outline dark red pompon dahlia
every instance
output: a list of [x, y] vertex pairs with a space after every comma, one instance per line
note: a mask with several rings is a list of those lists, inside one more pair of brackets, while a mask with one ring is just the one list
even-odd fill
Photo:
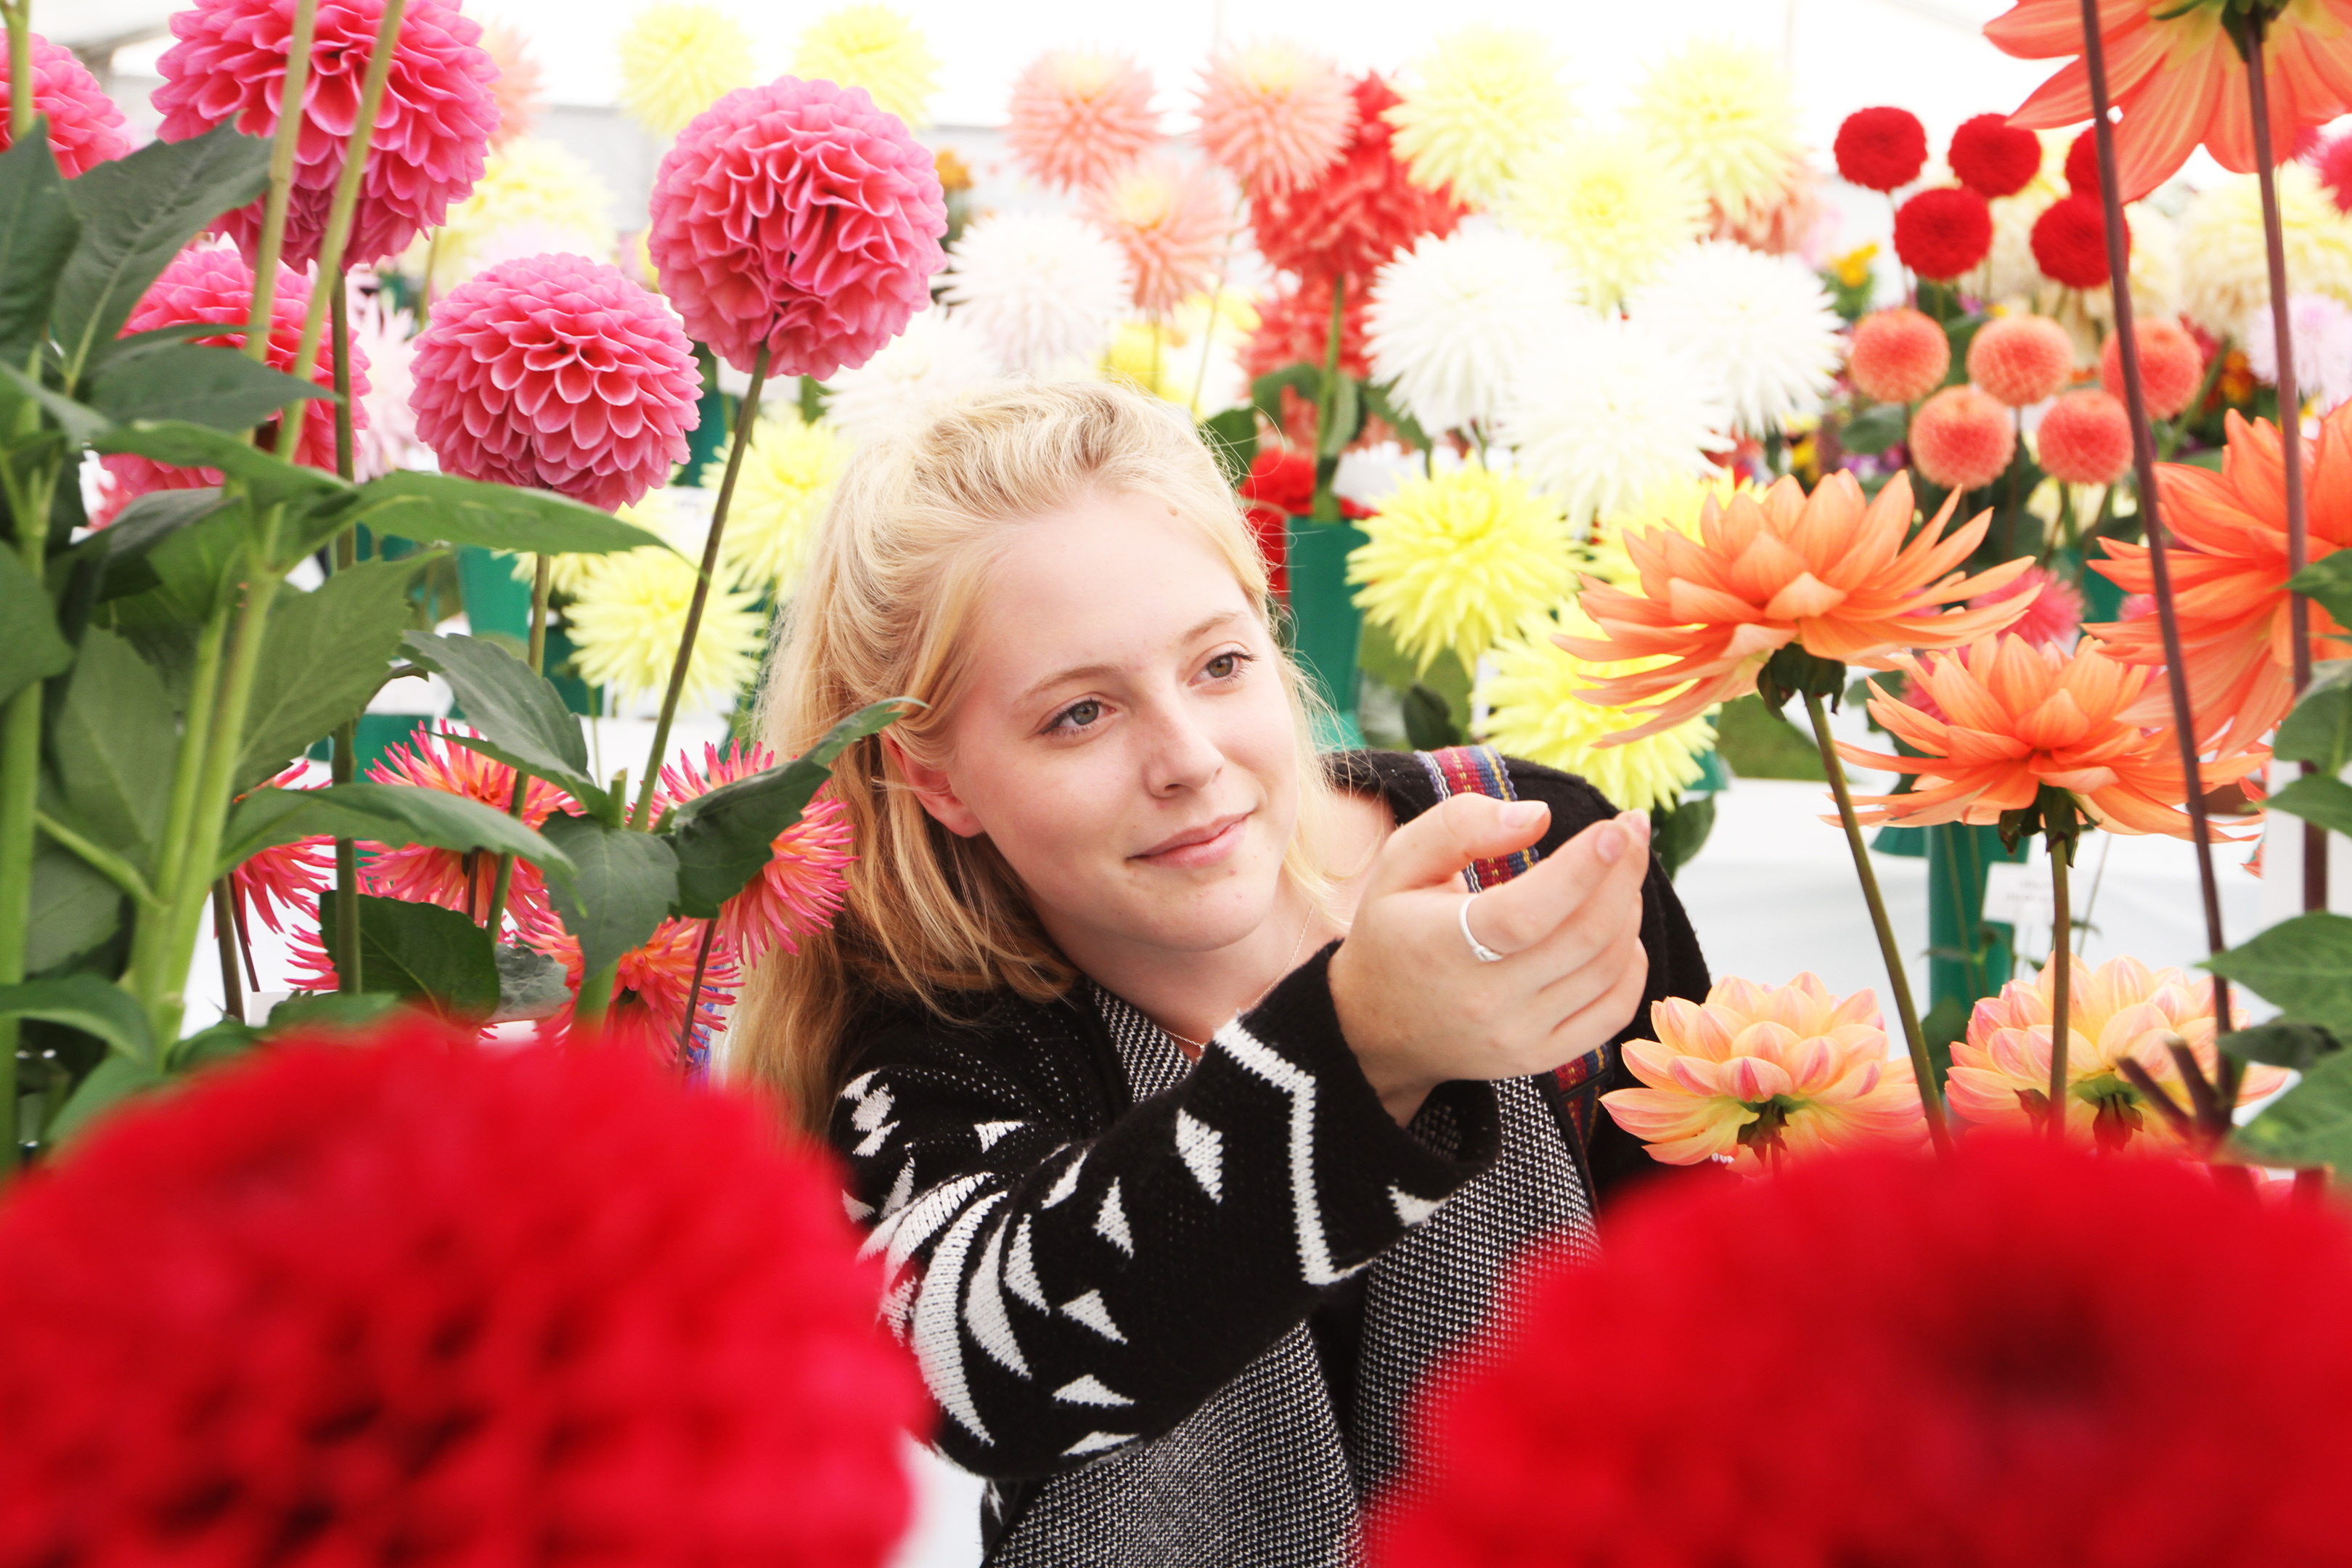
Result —
[[[2105, 285], [2110, 279], [2104, 204], [2094, 189], [2089, 195], [2079, 191], [2053, 204], [2037, 219], [2030, 236], [2031, 247], [2038, 268], [2053, 281], [2069, 288], [2090, 289]], [[2130, 238], [2127, 224], [2125, 232], [2125, 254], [2129, 255]]]
[[1902, 262], [1920, 277], [1943, 282], [1955, 279], [1983, 262], [1992, 245], [1992, 221], [1985, 197], [1965, 187], [1947, 187], [1920, 192], [1903, 204], [1895, 216], [1894, 245]]
[[2095, 128], [2085, 128], [2070, 142], [2064, 164], [2064, 171], [2071, 194], [2087, 196], [2095, 201], [2102, 198]]
[[874, 1567], [885, 1561], [909, 1511], [901, 1447], [923, 1405], [912, 1367], [876, 1325], [877, 1278], [859, 1262], [831, 1168], [779, 1145], [761, 1111], [729, 1095], [679, 1089], [629, 1051], [483, 1050], [409, 1021], [359, 1045], [293, 1038], [151, 1105], [125, 1110], [56, 1164], [16, 1186], [0, 1217], [0, 1563], [11, 1567], [593, 1564]]
[[1988, 113], [1972, 117], [1957, 128], [1950, 144], [1948, 161], [1954, 174], [1963, 184], [1991, 200], [2014, 195], [2031, 182], [2042, 166], [2042, 153], [2040, 141], [2033, 132], [2012, 126], [2004, 114]]
[[1833, 142], [1833, 153], [1839, 174], [1851, 184], [1868, 189], [1889, 193], [1916, 179], [1927, 158], [1927, 140], [1923, 123], [1908, 110], [1890, 106], [1860, 109], [1844, 119]]
[[2352, 1450], [2352, 1228], [2334, 1207], [2257, 1199], [2183, 1162], [2096, 1156], [2033, 1141], [1977, 1138], [1946, 1162], [1880, 1152], [1835, 1155], [1763, 1181], [1680, 1185], [1622, 1214], [1599, 1264], [1539, 1268], [1516, 1333], [1496, 1359], [1436, 1400], [1410, 1501], [1374, 1525], [1377, 1568], [1771, 1568], [1798, 1564], [1903, 1564], [1906, 1568], [2262, 1568], [2344, 1561], [2341, 1484]]

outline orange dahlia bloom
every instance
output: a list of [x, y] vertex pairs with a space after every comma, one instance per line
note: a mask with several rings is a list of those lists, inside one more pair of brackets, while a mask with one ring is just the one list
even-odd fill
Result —
[[2022, 598], [1947, 613], [1944, 606], [2004, 587], [2032, 563], [2023, 557], [1970, 576], [1958, 570], [1979, 543], [1991, 518], [1990, 511], [1947, 533], [1957, 495], [1906, 544], [1915, 510], [1907, 476], [1898, 474], [1871, 500], [1850, 473], [1837, 472], [1808, 496], [1794, 478], [1782, 479], [1764, 492], [1706, 498], [1696, 540], [1671, 527], [1625, 530], [1622, 544], [1641, 576], [1637, 594], [1589, 576], [1579, 603], [1606, 636], [1553, 639], [1570, 653], [1599, 663], [1666, 657], [1671, 662], [1601, 682], [1578, 695], [1600, 706], [1647, 705], [1648, 721], [1603, 743], [1622, 744], [1672, 728], [1715, 704], [1754, 691], [1759, 672], [1776, 651], [1793, 642], [1821, 658], [1884, 668], [1892, 649], [1952, 647], [1995, 632], [2024, 613]]
[[1891, 1058], [1873, 994], [1866, 990], [1840, 1000], [1808, 972], [1786, 986], [1769, 989], [1734, 976], [1715, 984], [1704, 1005], [1672, 997], [1653, 1005], [1651, 1021], [1657, 1038], [1629, 1041], [1622, 1047], [1624, 1064], [1646, 1088], [1614, 1090], [1601, 1099], [1617, 1123], [1649, 1144], [1651, 1156], [1663, 1163], [1686, 1165], [1722, 1156], [1752, 1172], [1782, 1159], [1873, 1139], [1916, 1144], [1925, 1138], [1924, 1114], [1908, 1060]]
[[[2152, 679], [2152, 671], [2119, 663], [2087, 641], [2070, 654], [2010, 634], [1933, 660], [1898, 655], [1894, 662], [1935, 701], [1937, 715], [1887, 695], [1871, 682], [1870, 713], [1885, 729], [1925, 755], [1889, 756], [1841, 742], [1838, 751], [1851, 763], [1919, 775], [1912, 793], [1855, 798], [1862, 822], [1997, 824], [2002, 813], [2030, 806], [2045, 783], [2069, 792], [2083, 813], [2111, 832], [2189, 837], [2191, 821], [2180, 808], [2187, 795], [2176, 740], [2168, 731], [2145, 730], [2130, 715]], [[2258, 750], [2202, 769], [2209, 789], [2259, 769], [2268, 753]]]
[[[2293, 705], [2284, 453], [2278, 428], [2268, 421], [2247, 421], [2232, 410], [2226, 418], [2227, 445], [2221, 473], [2189, 465], [2165, 465], [2160, 488], [2163, 519], [2170, 532], [2169, 567], [2199, 741], [2227, 754], [2254, 747]], [[2325, 416], [2305, 457], [2309, 560], [2316, 561], [2352, 542], [2352, 403]], [[2153, 613], [2086, 627], [2122, 662], [2160, 668], [2166, 663], [2158, 620]], [[2146, 544], [2103, 540], [2110, 559], [2091, 563], [2129, 595], [2153, 594], [2153, 572]], [[2352, 657], [2352, 643], [2324, 608], [2311, 605], [2315, 659]], [[2169, 722], [2170, 710], [2161, 684], [2152, 686], [2137, 717], [2144, 723]]]
[[[2173, 0], [2101, 0], [2098, 8], [2111, 102], [2122, 111], [2115, 132], [2119, 192], [2126, 202], [2142, 198], [2179, 169], [2200, 142], [2224, 167], [2242, 174], [2256, 169], [2246, 65], [2223, 26], [2222, 5], [2210, 0], [2185, 6]], [[2272, 145], [2284, 157], [2300, 129], [2322, 124], [2352, 108], [2352, 0], [2289, 0], [2265, 31], [2263, 47]], [[2085, 43], [2079, 0], [2021, 0], [1985, 26], [1986, 37], [2007, 54], [2028, 60], [2081, 56]], [[2042, 84], [2010, 119], [2017, 126], [2053, 131], [2093, 120], [2087, 66], [2078, 57]]]
[[[2066, 1122], [2071, 1135], [2105, 1149], [2178, 1152], [2186, 1145], [2167, 1117], [2142, 1106], [2140, 1097], [2121, 1071], [2125, 1061], [2135, 1058], [2184, 1110], [2190, 1105], [2181, 1075], [2166, 1042], [2176, 1036], [2188, 1045], [2210, 1082], [2218, 1068], [2210, 979], [2193, 979], [2179, 969], [2152, 970], [2138, 960], [2124, 956], [2088, 971], [2079, 962], [2071, 969]], [[1975, 1005], [1965, 1040], [1955, 1042], [1948, 1088], [1953, 1112], [1975, 1124], [2026, 1130], [2042, 1125], [2049, 1083], [2055, 965], [2031, 980], [2016, 980]], [[2284, 1069], [2250, 1063], [2240, 1089], [2241, 1104], [2267, 1096], [2284, 1081]]]

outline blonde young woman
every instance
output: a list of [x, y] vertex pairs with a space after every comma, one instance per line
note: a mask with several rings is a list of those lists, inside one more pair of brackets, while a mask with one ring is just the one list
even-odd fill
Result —
[[[1411, 1405], [1439, 1362], [1475, 1353], [1508, 1316], [1507, 1268], [1532, 1244], [1590, 1247], [1595, 1194], [1640, 1155], [1602, 1122], [1586, 1139], [1553, 1070], [1615, 1040], [1662, 994], [1703, 995], [1706, 974], [1685, 920], [1648, 852], [1648, 824], [1572, 777], [1516, 761], [1496, 771], [1517, 801], [1442, 792], [1445, 771], [1416, 754], [1314, 754], [1304, 682], [1276, 640], [1262, 561], [1210, 454], [1171, 406], [1106, 385], [1076, 383], [984, 389], [856, 458], [822, 531], [766, 695], [770, 740], [787, 755], [865, 703], [908, 693], [929, 706], [844, 757], [834, 774], [860, 851], [835, 931], [760, 972], [732, 1037], [735, 1070], [769, 1084], [848, 1161], [852, 1206], [890, 1268], [885, 1315], [911, 1344], [942, 1414], [936, 1440], [951, 1458], [990, 1480], [982, 1529], [993, 1564], [1328, 1564], [1359, 1554], [1360, 1510], [1408, 1468]], [[1533, 868], [1473, 897], [1464, 868], [1534, 847]]]

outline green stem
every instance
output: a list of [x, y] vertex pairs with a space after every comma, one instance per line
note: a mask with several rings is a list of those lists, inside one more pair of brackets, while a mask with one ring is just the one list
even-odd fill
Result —
[[[15, 984], [26, 978], [25, 955], [30, 933], [32, 881], [43, 722], [44, 682], [32, 679], [9, 699], [0, 726], [0, 984]], [[53, 475], [48, 483], [11, 484], [9, 497], [21, 563], [37, 582], [45, 576]], [[0, 1130], [7, 1140], [0, 1151], [0, 1181], [15, 1171], [19, 1150], [16, 1058], [21, 1026], [14, 1016], [0, 1021]], [[25, 77], [12, 76], [12, 112], [23, 112], [30, 103], [29, 69]], [[21, 5], [8, 11], [12, 59], [25, 16]]]
[[214, 881], [211, 897], [215, 934], [223, 987], [224, 1016], [239, 1023], [246, 1022], [243, 990], [238, 971], [233, 909], [233, 892], [230, 878], [225, 875]]
[[[544, 552], [535, 555], [528, 665], [534, 675], [543, 673], [546, 626], [551, 579], [551, 557]], [[496, 942], [501, 931], [509, 894], [516, 857], [511, 851], [500, 855], [485, 928]], [[519, 821], [524, 816], [529, 778], [518, 770], [510, 795], [509, 815]]]
[[[21, 1], [0, 8], [0, 18], [4, 18], [7, 36], [10, 95], [10, 144], [28, 134], [37, 113], [34, 99], [29, 0]], [[7, 1070], [13, 1073], [13, 1056]], [[14, 1137], [13, 1120], [8, 1129]]]
[[[347, 293], [347, 268], [339, 266], [332, 271], [330, 307], [335, 394], [335, 440], [338, 474], [346, 480], [355, 478], [355, 451]], [[333, 956], [340, 993], [357, 995], [363, 983], [356, 841], [340, 837], [333, 842], [336, 867], [337, 951]], [[333, 731], [331, 764], [332, 781], [339, 784], [353, 782], [356, 772], [356, 720], [344, 721]], [[333, 571], [347, 570], [356, 563], [356, 530], [352, 527], [342, 530], [334, 540], [331, 560]]]
[[599, 1028], [605, 1018], [617, 984], [617, 960], [591, 974], [585, 974], [574, 1003], [572, 1029], [576, 1032]]
[[1858, 877], [1883, 956], [1931, 1139], [1939, 1152], [1949, 1152], [1951, 1140], [1910, 986], [1856, 815], [1847, 778], [1831, 734], [1820, 695], [1807, 690], [1803, 697], [1823, 764], [1832, 786]]
[[163, 904], [146, 879], [130, 861], [36, 808], [34, 817], [38, 829], [115, 884], [120, 890], [141, 904], [144, 910], [160, 910]]
[[1317, 405], [1318, 419], [1316, 437], [1316, 483], [1309, 513], [1318, 521], [1339, 521], [1340, 514], [1330, 487], [1337, 467], [1337, 450], [1331, 447], [1338, 399], [1338, 384], [1344, 336], [1345, 276], [1334, 274], [1333, 300], [1327, 332], [1327, 341]]
[[2198, 389], [2191, 400], [2174, 419], [2165, 424], [2158, 455], [2160, 460], [2169, 460], [2186, 437], [2192, 421], [2200, 415], [2221, 374], [2229, 353], [2230, 340], [2225, 338], [2218, 345], [2207, 366]]
[[[187, 710], [174, 762], [172, 785], [152, 886], [166, 900], [180, 885], [205, 757], [210, 746], [219, 699], [219, 674], [230, 614], [225, 601], [211, 613], [198, 635], [188, 689]], [[137, 921], [125, 984], [152, 1021], [160, 1016], [164, 987], [172, 982], [165, 959], [169, 934], [168, 910], [160, 910]]]
[[631, 822], [635, 828], [650, 832], [652, 826], [652, 804], [676, 714], [688, 678], [692, 654], [713, 578], [719, 568], [721, 542], [741, 464], [752, 436], [759, 403], [770, 363], [770, 347], [763, 342], [758, 349], [746, 393], [740, 402], [728, 460], [706, 541], [698, 577], [691, 595], [686, 621], [659, 715]]
[[279, 100], [278, 120], [273, 134], [268, 184], [258, 241], [244, 352], [257, 363], [266, 363], [286, 220], [301, 131], [306, 118], [302, 111], [311, 62], [318, 0], [297, 0]]
[[[2062, 1145], [2066, 1138], [2066, 1111], [2071, 1036], [2072, 922], [2069, 864], [2074, 844], [2071, 803], [2059, 810], [2068, 819], [2068, 831], [2063, 834], [2053, 826], [2047, 833], [2053, 905], [2052, 956], [2053, 988], [2050, 1075], [2048, 1091], [2049, 1137]], [[2051, 807], [2045, 805], [2045, 826]]]

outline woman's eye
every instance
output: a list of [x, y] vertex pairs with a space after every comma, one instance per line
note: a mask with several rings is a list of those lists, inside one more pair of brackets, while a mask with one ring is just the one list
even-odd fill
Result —
[[1087, 700], [1074, 704], [1056, 717], [1052, 729], [1066, 731], [1089, 726], [1100, 717], [1102, 704], [1093, 700]]
[[1213, 658], [1205, 667], [1205, 673], [1214, 679], [1224, 680], [1238, 676], [1253, 656], [1235, 651], [1230, 651]]

